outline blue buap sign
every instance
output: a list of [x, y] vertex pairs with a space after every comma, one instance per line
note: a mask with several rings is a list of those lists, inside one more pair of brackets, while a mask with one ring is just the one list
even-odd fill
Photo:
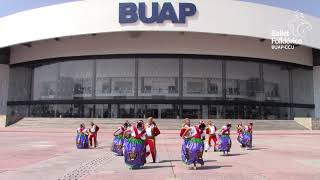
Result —
[[186, 23], [186, 18], [196, 14], [197, 10], [196, 6], [192, 3], [179, 3], [179, 12], [177, 13], [175, 9], [171, 3], [167, 2], [163, 3], [162, 8], [158, 2], [153, 2], [152, 5], [152, 13], [150, 17], [147, 17], [147, 8], [146, 3], [141, 2], [137, 4], [130, 2], [126, 3], [120, 3], [119, 6], [119, 24], [135, 23], [139, 21], [139, 20], [144, 23], [148, 24], [155, 23], [162, 23], [165, 21], [170, 21], [173, 23], [179, 23], [181, 24]]

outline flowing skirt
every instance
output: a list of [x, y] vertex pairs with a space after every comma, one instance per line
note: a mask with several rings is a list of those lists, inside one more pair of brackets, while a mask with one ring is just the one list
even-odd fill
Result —
[[128, 138], [124, 144], [124, 155], [125, 163], [132, 168], [138, 168], [142, 167], [145, 163], [146, 162], [145, 151], [145, 143], [142, 139]]
[[250, 147], [251, 149], [252, 145], [253, 137], [252, 133], [249, 133], [248, 136], [249, 136], [249, 140], [248, 147]]
[[189, 152], [187, 155], [187, 145], [190, 140], [188, 139], [184, 139], [183, 144], [182, 142], [182, 146], [181, 155], [182, 161], [186, 163], [189, 156]]
[[187, 165], [199, 163], [199, 164], [204, 165], [203, 157], [204, 145], [204, 141], [198, 138], [192, 138], [188, 143], [186, 149], [186, 163]]
[[123, 156], [123, 148], [124, 140], [123, 136], [118, 136], [120, 135], [116, 136], [115, 136], [113, 140], [112, 151], [113, 152], [114, 152], [116, 156]]
[[229, 135], [223, 135], [219, 136], [219, 138], [217, 144], [217, 150], [224, 152], [229, 152], [231, 148], [232, 143], [231, 141], [231, 137], [230, 139]]
[[88, 135], [82, 134], [78, 134], [76, 137], [76, 145], [78, 149], [85, 149], [89, 148]]

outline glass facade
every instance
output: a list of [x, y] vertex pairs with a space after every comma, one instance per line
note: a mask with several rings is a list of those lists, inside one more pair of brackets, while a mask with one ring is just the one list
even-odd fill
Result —
[[68, 61], [62, 61], [49, 64], [24, 65], [12, 67], [10, 73], [9, 102], [8, 114], [35, 117], [63, 117], [106, 118], [142, 118], [150, 116], [157, 118], [181, 118], [240, 119], [292, 119], [296, 117], [312, 117], [314, 112], [313, 93], [313, 78], [311, 69], [291, 65], [271, 64], [263, 62], [243, 61], [210, 58], [139, 58], [135, 57], [119, 58], [99, 58], [93, 59], [83, 59]]

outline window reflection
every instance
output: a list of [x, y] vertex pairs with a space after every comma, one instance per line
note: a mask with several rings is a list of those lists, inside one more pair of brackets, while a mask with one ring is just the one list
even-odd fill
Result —
[[59, 95], [60, 99], [72, 99], [83, 98], [92, 97], [93, 69], [93, 65], [94, 65], [93, 61], [88, 60], [84, 60], [82, 61], [72, 61], [64, 62], [60, 63], [60, 74], [58, 87], [59, 91]]
[[178, 89], [179, 63], [178, 59], [147, 59], [141, 58], [143, 59], [139, 59], [139, 71], [138, 75], [139, 79], [139, 88], [140, 86], [139, 96], [156, 96], [160, 95], [173, 96], [178, 96]]
[[135, 68], [134, 59], [117, 59], [115, 60], [97, 60], [96, 65], [96, 98], [102, 97], [111, 96], [134, 96], [134, 88], [135, 86], [134, 82]]
[[289, 102], [289, 72], [288, 68], [284, 66], [276, 65], [265, 64], [263, 65], [264, 83], [264, 87], [265, 101]]
[[259, 64], [257, 63], [250, 62], [232, 61], [227, 61], [226, 72], [227, 79], [226, 80], [226, 92], [227, 98], [234, 99], [238, 98], [242, 99], [246, 99], [255, 100], [259, 101], [262, 93], [262, 88], [261, 84], [259, 68]]
[[183, 71], [184, 97], [222, 97], [222, 65], [221, 61], [215, 60], [188, 59], [184, 59], [183, 64]]

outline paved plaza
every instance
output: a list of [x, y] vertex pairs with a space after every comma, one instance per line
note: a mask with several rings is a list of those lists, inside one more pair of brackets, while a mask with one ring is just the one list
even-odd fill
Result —
[[254, 146], [252, 150], [247, 150], [241, 149], [236, 141], [236, 135], [232, 135], [233, 145], [229, 156], [222, 156], [221, 153], [213, 152], [204, 153], [205, 166], [196, 170], [192, 170], [180, 162], [180, 156], [181, 140], [178, 136], [178, 131], [171, 130], [163, 131], [158, 140], [158, 150], [161, 163], [147, 163], [143, 169], [134, 170], [130, 170], [124, 163], [123, 157], [114, 157], [110, 151], [112, 131], [105, 131], [102, 129], [99, 135], [99, 148], [93, 149], [79, 150], [75, 148], [75, 130], [63, 129], [36, 129], [14, 128], [4, 128], [0, 130], [0, 142], [1, 146], [0, 151], [0, 179], [9, 179], [13, 180], [28, 179], [32, 180], [37, 179], [83, 179], [87, 180], [94, 179], [123, 179], [142, 180], [148, 178], [148, 180], [155, 179], [199, 179], [221, 179], [225, 180], [246, 179], [260, 180], [269, 179], [313, 179], [315, 180], [320, 178], [320, 131], [256, 131], [254, 137]]

